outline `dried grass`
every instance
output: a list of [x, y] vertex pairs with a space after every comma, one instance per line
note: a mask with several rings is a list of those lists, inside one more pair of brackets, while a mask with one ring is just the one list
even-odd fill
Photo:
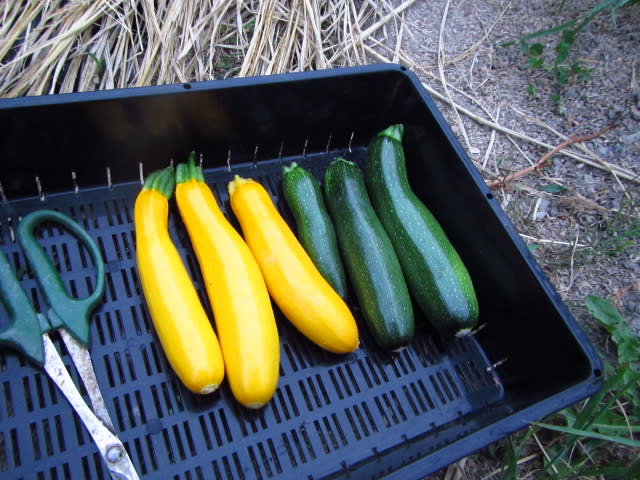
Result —
[[[364, 48], [370, 39], [397, 35], [404, 23], [395, 19], [416, 0], [409, 0], [395, 7], [385, 0], [356, 2], [307, 0], [222, 1], [216, 0], [186, 0], [182, 2], [141, 0], [49, 1], [33, 2], [24, 1], [2, 2], [0, 10], [0, 97], [48, 94], [216, 79], [225, 76], [248, 76], [327, 68], [366, 63], [369, 59]], [[387, 26], [395, 30], [386, 33]]]

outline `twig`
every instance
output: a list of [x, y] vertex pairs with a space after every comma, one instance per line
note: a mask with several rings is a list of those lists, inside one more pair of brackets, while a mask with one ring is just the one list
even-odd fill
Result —
[[461, 480], [463, 477], [466, 478], [466, 474], [464, 472], [465, 467], [467, 459], [468, 458], [464, 458], [459, 461], [449, 466], [445, 474], [444, 480]]
[[365, 39], [378, 29], [383, 26], [389, 21], [393, 18], [401, 13], [414, 3], [417, 0], [408, 0], [396, 8], [377, 22], [361, 32], [360, 37], [361, 41]]
[[570, 269], [569, 282], [564, 292], [568, 292], [572, 287], [575, 281], [574, 265], [575, 253], [578, 245], [579, 235], [579, 226], [576, 232], [576, 237], [572, 249], [570, 257]]
[[[494, 144], [496, 135], [496, 130], [492, 128], [490, 136], [489, 143], [485, 152], [485, 154], [481, 163], [483, 169], [486, 169], [486, 165], [493, 149]], [[496, 113], [494, 118], [499, 118], [500, 112], [500, 106], [498, 106]]]
[[622, 297], [623, 297], [634, 290], [640, 292], [640, 281], [637, 280], [625, 287], [614, 292], [614, 304], [618, 305]]
[[534, 243], [547, 244], [562, 246], [571, 247], [585, 247], [588, 245], [575, 242], [570, 242], [557, 240], [538, 238], [521, 233], [520, 235], [523, 239], [528, 240]]
[[438, 69], [441, 82], [454, 113], [458, 125], [460, 129], [461, 134], [464, 139], [468, 149], [471, 150], [471, 145], [463, 122], [457, 109], [457, 105], [452, 98], [448, 88], [448, 83], [446, 80], [444, 70], [445, 59], [444, 48], [444, 33], [450, 4], [450, 0], [447, 0], [442, 17], [440, 28], [438, 46]]
[[[611, 168], [611, 166], [604, 161], [601, 157], [591, 150], [585, 145], [581, 144], [577, 144], [576, 147], [581, 150], [592, 159], [603, 166], [603, 169], [608, 171], [614, 178], [620, 188], [629, 201], [633, 204], [633, 201], [629, 193], [620, 179], [620, 172], [615, 171], [618, 169], [622, 170], [622, 167]], [[524, 118], [550, 131], [565, 141], [568, 137], [558, 131], [544, 122], [513, 107], [512, 108], [513, 111]], [[629, 170], [624, 170], [630, 174], [633, 175]], [[638, 213], [637, 208], [636, 211]]]
[[[456, 109], [479, 124], [496, 130], [511, 137], [519, 139], [544, 148], [553, 148], [553, 146], [533, 137], [517, 131], [491, 120], [486, 119], [466, 108], [456, 103]], [[640, 175], [604, 161], [594, 161], [590, 159], [566, 150], [559, 153], [590, 166], [596, 168], [606, 171], [610, 173], [615, 172], [619, 177], [635, 183], [640, 183]], [[447, 97], [423, 82], [422, 85], [431, 95], [439, 100], [451, 105], [450, 101]]]
[[[532, 435], [542, 454], [549, 463], [551, 459], [547, 451], [544, 447], [544, 446], [535, 432]], [[553, 471], [557, 474], [558, 472], [557, 468], [553, 464], [552, 467]]]
[[401, 50], [405, 24], [404, 19], [404, 13], [403, 11], [401, 19], [400, 26], [398, 33], [397, 32], [396, 46], [394, 55], [393, 60], [394, 63], [398, 63]]
[[630, 420], [622, 402], [618, 399], [616, 399], [616, 403], [618, 406], [620, 411], [625, 419], [627, 425], [629, 430], [629, 435], [631, 439], [634, 439], [633, 431], [632, 427], [632, 423]]
[[572, 135], [560, 144], [544, 155], [533, 165], [518, 171], [512, 173], [501, 179], [497, 179], [486, 183], [491, 189], [495, 190], [503, 187], [514, 180], [544, 168], [548, 160], [554, 155], [570, 145], [591, 140], [600, 136], [607, 131], [615, 127], [615, 124], [609, 124], [592, 134], [581, 136]]

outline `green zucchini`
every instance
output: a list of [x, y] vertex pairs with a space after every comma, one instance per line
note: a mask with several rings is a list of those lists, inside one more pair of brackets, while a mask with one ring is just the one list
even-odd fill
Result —
[[419, 308], [427, 317], [435, 328], [442, 333], [463, 336], [469, 334], [477, 323], [479, 312], [477, 299], [470, 276], [460, 257], [436, 219], [421, 200], [415, 195], [408, 181], [402, 139], [405, 126], [398, 124], [389, 127], [377, 135], [369, 144], [365, 173], [365, 181], [374, 207], [397, 252], [410, 291]]
[[334, 226], [328, 214], [319, 183], [315, 177], [307, 170], [294, 162], [289, 166], [283, 167], [283, 190], [285, 199], [293, 215], [296, 224], [298, 239], [322, 275], [340, 296], [344, 299], [347, 294], [347, 282], [343, 264], [341, 259]]
[[361, 172], [353, 162], [338, 157], [327, 168], [324, 179], [324, 192], [329, 212], [334, 222], [340, 249], [349, 278], [365, 320], [377, 344], [387, 350], [398, 350], [409, 344], [412, 338], [414, 329], [414, 313], [408, 288], [403, 275], [399, 261], [392, 245], [370, 202]]

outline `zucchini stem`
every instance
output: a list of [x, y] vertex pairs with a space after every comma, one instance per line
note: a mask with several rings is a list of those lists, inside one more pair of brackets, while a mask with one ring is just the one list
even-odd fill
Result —
[[395, 124], [390, 126], [383, 131], [379, 132], [377, 136], [385, 136], [391, 139], [401, 143], [403, 138], [404, 130], [404, 124]]
[[293, 162], [288, 166], [284, 166], [283, 169], [283, 174], [285, 174], [289, 173], [297, 168], [298, 166], [297, 162]]
[[168, 199], [173, 195], [175, 184], [174, 168], [171, 165], [163, 169], [155, 171], [149, 174], [143, 185], [143, 189], [150, 190], [156, 190]]
[[176, 183], [183, 183], [192, 180], [199, 181], [204, 183], [204, 175], [201, 167], [197, 165], [195, 161], [196, 157], [195, 151], [192, 151], [189, 155], [187, 162], [179, 164], [176, 168], [176, 173], [175, 178]]
[[228, 183], [228, 189], [229, 195], [231, 195], [235, 192], [238, 187], [244, 184], [249, 183], [253, 183], [254, 181], [253, 179], [249, 178], [245, 178], [241, 177], [237, 174], [236, 174], [231, 182]]

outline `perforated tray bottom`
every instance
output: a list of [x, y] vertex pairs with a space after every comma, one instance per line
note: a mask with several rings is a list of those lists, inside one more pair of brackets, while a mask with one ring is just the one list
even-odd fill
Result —
[[[473, 422], [466, 426], [465, 416], [502, 398], [503, 391], [480, 346], [473, 338], [451, 341], [440, 340], [418, 318], [415, 339], [410, 347], [394, 355], [378, 350], [360, 318], [355, 302], [349, 301], [361, 325], [361, 349], [347, 356], [329, 355], [306, 340], [277, 312], [281, 341], [281, 377], [276, 395], [266, 407], [256, 412], [239, 407], [225, 384], [211, 396], [201, 397], [189, 393], [174, 377], [158, 343], [142, 297], [135, 266], [133, 219], [133, 203], [141, 185], [137, 182], [10, 202], [0, 208], [1, 248], [19, 273], [23, 286], [40, 305], [42, 300], [12, 233], [19, 217], [40, 207], [58, 209], [82, 224], [99, 244], [106, 262], [107, 285], [104, 304], [93, 314], [91, 350], [100, 386], [119, 434], [141, 476], [146, 479], [215, 479], [324, 478], [352, 475], [356, 478], [369, 478], [385, 474], [442, 446], [438, 437], [444, 426], [459, 437], [474, 429]], [[15, 353], [0, 352], [0, 471], [6, 479], [97, 479], [109, 478], [87, 432], [47, 375], [22, 361]], [[239, 166], [206, 170], [206, 178], [226, 212], [230, 212], [226, 185], [235, 173], [256, 179], [267, 187], [287, 220], [291, 220], [280, 197], [281, 166], [295, 160], [319, 175], [337, 154], [361, 162], [365, 154], [363, 148]], [[65, 231], [50, 227], [41, 231], [41, 243], [56, 261], [70, 290], [80, 297], [89, 293], [94, 272], [88, 256]], [[172, 208], [170, 228], [207, 308], [197, 264], [176, 210]], [[55, 334], [53, 338], [67, 365], [71, 362]], [[6, 313], [0, 307], [0, 329], [6, 326]]]

